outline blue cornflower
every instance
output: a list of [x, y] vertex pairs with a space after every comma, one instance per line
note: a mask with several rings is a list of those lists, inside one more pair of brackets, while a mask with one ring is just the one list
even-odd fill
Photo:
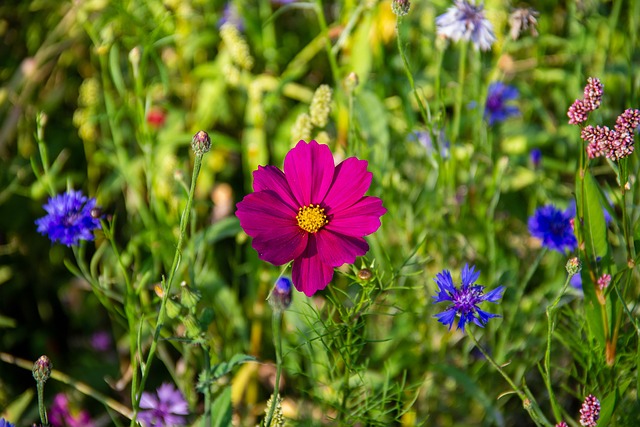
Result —
[[519, 114], [519, 110], [517, 106], [506, 104], [510, 101], [517, 99], [519, 95], [518, 91], [515, 87], [507, 85], [501, 82], [492, 82], [488, 89], [488, 94], [485, 107], [485, 116], [488, 120], [489, 125], [501, 122], [512, 116], [516, 116]]
[[15, 427], [14, 424], [10, 423], [10, 422], [5, 420], [4, 418], [0, 418], [0, 427]]
[[500, 286], [488, 293], [484, 295], [484, 286], [474, 284], [479, 277], [480, 271], [475, 271], [475, 265], [470, 268], [466, 263], [461, 274], [461, 285], [460, 289], [456, 288], [452, 280], [451, 274], [448, 270], [444, 270], [436, 275], [435, 281], [438, 286], [438, 294], [434, 297], [434, 303], [444, 302], [447, 301], [451, 302], [447, 310], [441, 313], [434, 315], [440, 323], [447, 325], [451, 328], [457, 315], [459, 318], [456, 328], [464, 330], [465, 324], [471, 322], [481, 327], [485, 325], [490, 318], [500, 317], [500, 315], [489, 313], [482, 310], [477, 305], [485, 301], [496, 303], [501, 299], [504, 291], [504, 286]]
[[67, 246], [78, 245], [80, 240], [93, 240], [94, 238], [92, 231], [101, 228], [99, 218], [95, 218], [92, 214], [92, 210], [96, 209], [96, 200], [93, 198], [88, 198], [80, 191], [69, 190], [68, 192], [50, 198], [44, 208], [49, 214], [35, 221], [38, 232], [49, 237], [52, 242], [59, 242]]
[[446, 13], [436, 18], [437, 34], [455, 41], [464, 40], [473, 42], [476, 49], [489, 50], [496, 39], [493, 32], [492, 24], [485, 18], [482, 4], [477, 6], [466, 0], [455, 0], [454, 5], [448, 9]]
[[535, 148], [530, 151], [530, 158], [531, 162], [536, 169], [540, 167], [541, 162], [542, 158], [542, 153], [540, 149], [539, 148]]
[[573, 231], [572, 220], [574, 216], [569, 210], [562, 211], [551, 204], [537, 209], [533, 216], [528, 219], [528, 229], [532, 236], [542, 240], [542, 246], [559, 252], [563, 252], [567, 249], [571, 251], [577, 248], [577, 240]]

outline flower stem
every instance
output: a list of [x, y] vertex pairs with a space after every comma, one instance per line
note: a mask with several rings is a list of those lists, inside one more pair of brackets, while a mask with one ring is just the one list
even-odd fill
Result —
[[551, 305], [547, 307], [546, 312], [548, 320], [547, 340], [547, 344], [544, 361], [545, 381], [549, 396], [549, 397], [556, 420], [561, 420], [561, 409], [558, 407], [553, 390], [551, 380], [550, 362], [551, 346], [551, 340], [553, 331], [555, 327], [555, 319], [557, 311], [557, 306], [561, 298], [564, 294], [573, 275], [569, 274], [567, 277], [563, 286], [557, 297]]
[[470, 329], [466, 331], [476, 346], [490, 363], [503, 377], [522, 401], [524, 407], [528, 412], [533, 421], [538, 425], [542, 424], [548, 427], [552, 427], [552, 425], [541, 412], [537, 403], [533, 398], [516, 386], [514, 382], [489, 354], [480, 345]]
[[42, 426], [46, 427], [49, 425], [48, 420], [47, 414], [44, 402], [44, 382], [41, 381], [37, 381], [37, 385], [38, 403], [39, 413]]
[[132, 427], [134, 426], [142, 392], [151, 369], [151, 365], [155, 355], [161, 330], [166, 318], [166, 303], [169, 297], [172, 283], [182, 257], [182, 248], [186, 233], [186, 229], [189, 222], [193, 201], [193, 196], [195, 192], [196, 182], [201, 168], [203, 153], [195, 156], [194, 166], [190, 188], [186, 205], [182, 214], [180, 224], [180, 232], [174, 255], [174, 258], [167, 281], [163, 280], [162, 297], [160, 309], [157, 316], [156, 327], [153, 338], [146, 361], [143, 366], [143, 374], [137, 391], [137, 395], [134, 401], [134, 416], [131, 423]]
[[457, 142], [460, 131], [460, 124], [461, 112], [464, 94], [464, 83], [466, 71], [466, 60], [468, 47], [468, 43], [460, 43], [460, 53], [458, 69], [458, 84], [454, 106], [454, 110], [452, 136], [452, 144], [458, 143]]
[[276, 358], [276, 364], [277, 370], [275, 379], [273, 396], [271, 400], [271, 403], [264, 426], [266, 427], [270, 427], [276, 407], [278, 403], [280, 380], [282, 369], [282, 335], [281, 331], [282, 323], [282, 311], [275, 309], [272, 315], [272, 325]]

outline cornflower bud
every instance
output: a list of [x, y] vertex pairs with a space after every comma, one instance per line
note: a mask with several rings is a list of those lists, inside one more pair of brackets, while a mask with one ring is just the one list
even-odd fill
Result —
[[273, 309], [279, 311], [283, 311], [287, 309], [291, 304], [292, 292], [292, 283], [290, 279], [286, 277], [280, 277], [276, 282], [273, 288], [269, 297], [269, 302]]
[[194, 136], [192, 140], [192, 148], [195, 154], [201, 156], [210, 150], [211, 144], [211, 140], [207, 132], [203, 131], [198, 131]]
[[395, 15], [399, 17], [407, 15], [410, 8], [410, 1], [408, 0], [392, 0], [392, 10]]
[[39, 383], [45, 383], [49, 379], [53, 365], [49, 358], [45, 355], [43, 355], [35, 362], [32, 371], [34, 379]]
[[580, 260], [576, 257], [573, 257], [568, 260], [566, 264], [566, 270], [570, 277], [576, 274], [578, 274], [581, 270], [581, 264]]

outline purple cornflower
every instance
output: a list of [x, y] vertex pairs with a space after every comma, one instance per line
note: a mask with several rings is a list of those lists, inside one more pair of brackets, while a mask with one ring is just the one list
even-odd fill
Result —
[[14, 424], [10, 423], [10, 422], [5, 420], [4, 418], [0, 418], [0, 427], [15, 427]]
[[37, 231], [44, 235], [48, 236], [52, 242], [58, 241], [67, 246], [71, 246], [78, 245], [80, 240], [86, 240], [90, 241], [94, 239], [93, 230], [102, 228], [101, 227], [99, 218], [92, 217], [92, 211], [96, 206], [96, 199], [84, 196], [81, 191], [70, 190], [67, 192], [50, 198], [44, 208], [49, 214], [37, 220], [36, 219]]
[[[418, 142], [425, 148], [428, 155], [432, 156], [435, 150], [432, 138], [430, 132], [426, 131], [413, 131], [409, 136], [409, 140], [414, 140]], [[445, 131], [441, 129], [440, 131], [436, 131], [437, 133], [436, 139], [440, 147], [440, 154], [443, 159], [449, 159], [449, 154], [450, 142], [446, 138]]]
[[463, 40], [467, 41], [471, 40], [476, 49], [489, 50], [496, 39], [493, 31], [492, 24], [485, 18], [483, 10], [483, 3], [477, 6], [466, 0], [455, 0], [454, 5], [447, 10], [447, 12], [436, 18], [437, 34], [455, 41]]
[[175, 388], [172, 384], [164, 383], [157, 389], [155, 394], [143, 392], [140, 401], [140, 408], [145, 409], [138, 412], [138, 419], [143, 425], [148, 426], [169, 427], [186, 425], [185, 417], [188, 413], [188, 405], [181, 392]]
[[603, 91], [603, 85], [598, 78], [589, 77], [588, 82], [583, 91], [583, 99], [576, 99], [567, 111], [567, 115], [569, 118], [569, 124], [580, 124], [586, 121], [590, 112], [600, 107]]
[[94, 424], [88, 412], [84, 410], [79, 410], [76, 408], [70, 408], [68, 397], [63, 393], [58, 393], [55, 396], [49, 411], [49, 421], [52, 427], [92, 427]]
[[470, 268], [466, 263], [461, 273], [461, 285], [459, 289], [455, 287], [450, 273], [447, 269], [437, 274], [434, 280], [438, 286], [438, 291], [437, 295], [433, 297], [434, 303], [445, 302], [450, 302], [450, 304], [444, 312], [434, 315], [441, 324], [448, 325], [450, 330], [457, 316], [459, 319], [456, 328], [464, 330], [465, 324], [472, 322], [481, 327], [485, 325], [490, 318], [500, 317], [500, 315], [489, 313], [482, 310], [477, 305], [485, 301], [496, 303], [502, 296], [505, 286], [500, 286], [488, 293], [484, 295], [484, 286], [474, 284], [479, 277], [480, 271], [475, 272], [475, 265]]
[[568, 211], [562, 211], [551, 205], [547, 205], [537, 209], [533, 216], [528, 219], [528, 228], [532, 236], [542, 240], [542, 246], [559, 252], [564, 252], [566, 248], [571, 251], [577, 248], [577, 240], [574, 234], [571, 222], [573, 215]]
[[504, 121], [509, 117], [519, 115], [519, 110], [517, 106], [506, 104], [510, 101], [517, 99], [519, 94], [517, 89], [515, 87], [507, 85], [501, 82], [492, 82], [488, 89], [488, 94], [485, 107], [485, 118], [488, 118], [489, 125]]
[[596, 427], [599, 418], [601, 406], [599, 400], [594, 396], [590, 394], [585, 399], [580, 410], [580, 424], [585, 427]]

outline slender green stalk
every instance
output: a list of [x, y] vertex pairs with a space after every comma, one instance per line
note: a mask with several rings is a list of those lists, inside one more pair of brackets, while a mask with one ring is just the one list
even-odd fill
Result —
[[272, 325], [276, 355], [276, 374], [273, 394], [270, 407], [265, 422], [265, 427], [270, 427], [278, 400], [280, 383], [280, 379], [282, 371], [282, 335], [281, 331], [282, 323], [282, 311], [274, 308], [272, 316]]
[[545, 383], [548, 391], [549, 397], [556, 420], [561, 420], [561, 408], [558, 406], [553, 389], [551, 379], [550, 357], [551, 351], [551, 343], [553, 330], [555, 329], [555, 322], [557, 310], [557, 306], [561, 298], [565, 292], [572, 276], [570, 273], [567, 277], [563, 286], [557, 297], [551, 305], [547, 307], [546, 312], [548, 321], [547, 336], [547, 344], [544, 361]]
[[460, 128], [461, 112], [464, 95], [464, 84], [466, 73], [466, 60], [468, 47], [468, 43], [459, 43], [460, 47], [460, 53], [458, 69], [458, 83], [455, 101], [454, 104], [454, 110], [452, 134], [452, 143], [456, 144], [460, 133]]
[[204, 355], [204, 365], [205, 381], [206, 387], [204, 393], [205, 400], [204, 407], [204, 413], [202, 419], [202, 427], [211, 426], [211, 396], [210, 375], [211, 371], [210, 366], [210, 357], [209, 348], [207, 345], [203, 345], [202, 347]]
[[182, 214], [180, 224], [180, 232], [174, 256], [174, 259], [167, 280], [163, 280], [163, 292], [160, 309], [158, 313], [155, 332], [153, 338], [146, 361], [143, 366], [143, 374], [137, 391], [137, 395], [134, 400], [134, 415], [131, 425], [133, 427], [135, 422], [141, 396], [141, 392], [144, 388], [147, 377], [148, 378], [151, 367], [156, 351], [161, 330], [166, 318], [166, 303], [169, 297], [173, 280], [180, 263], [182, 255], [182, 248], [186, 233], [186, 229], [191, 213], [197, 178], [201, 168], [203, 153], [195, 156], [194, 166], [190, 188], [186, 205]]
[[542, 413], [536, 401], [530, 396], [518, 387], [517, 387], [515, 383], [506, 373], [502, 368], [484, 349], [479, 343], [470, 329], [468, 329], [467, 333], [471, 338], [475, 345], [481, 352], [489, 362], [503, 377], [522, 401], [524, 407], [528, 412], [533, 421], [538, 425], [543, 425], [549, 427], [553, 427], [551, 423], [546, 418]]
[[332, 49], [331, 42], [329, 35], [329, 31], [328, 27], [324, 13], [322, 0], [316, 0], [315, 4], [316, 6], [316, 11], [321, 32], [325, 38], [325, 47], [329, 61], [335, 83], [341, 83], [341, 77], [338, 65], [336, 56]]
[[46, 409], [44, 402], [44, 382], [37, 381], [37, 388], [38, 402], [39, 414], [42, 426], [46, 427], [49, 425], [48, 420]]

